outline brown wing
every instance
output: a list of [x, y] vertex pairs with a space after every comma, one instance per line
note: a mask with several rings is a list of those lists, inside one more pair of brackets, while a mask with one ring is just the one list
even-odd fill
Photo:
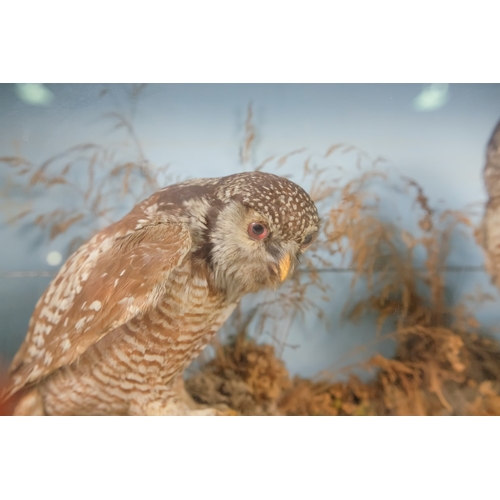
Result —
[[184, 225], [175, 223], [158, 223], [140, 228], [122, 236], [118, 234], [100, 233], [82, 247], [68, 260], [37, 304], [24, 342], [10, 366], [11, 380], [2, 397], [9, 397], [26, 385], [36, 382], [62, 366], [71, 363], [106, 334], [155, 305], [162, 294], [164, 284], [170, 272], [180, 264], [191, 248], [191, 237]]

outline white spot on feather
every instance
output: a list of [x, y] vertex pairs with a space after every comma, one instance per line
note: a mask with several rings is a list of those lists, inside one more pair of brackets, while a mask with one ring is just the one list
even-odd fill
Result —
[[83, 327], [87, 319], [88, 318], [84, 317], [79, 320], [78, 321], [75, 325], [75, 329], [77, 330], [81, 330]]
[[36, 365], [31, 372], [29, 378], [32, 380], [36, 379], [42, 373], [42, 369], [40, 366]]
[[41, 348], [44, 344], [44, 339], [42, 335], [34, 335], [32, 340], [35, 345], [39, 348]]
[[51, 354], [48, 352], [46, 352], [44, 358], [44, 364], [47, 365], [47, 366], [51, 364], [53, 358]]
[[32, 357], [34, 357], [38, 354], [39, 350], [36, 346], [32, 344], [28, 349], [28, 355]]
[[141, 312], [141, 311], [140, 307], [132, 305], [131, 305], [127, 307], [127, 311], [133, 315], [135, 316], [136, 315]]
[[101, 308], [101, 302], [96, 300], [89, 306], [90, 311], [91, 310], [99, 311]]
[[156, 203], [143, 210], [145, 214], [150, 216], [154, 215], [157, 212], [158, 206]]
[[70, 339], [66, 339], [61, 342], [61, 349], [64, 354], [71, 346], [71, 342], [68, 340]]
[[59, 304], [59, 308], [64, 311], [68, 309], [72, 302], [69, 297], [65, 297], [67, 298], [62, 299]]
[[52, 326], [48, 324], [39, 321], [39, 322], [36, 323], [33, 331], [34, 335], [43, 335], [48, 334], [52, 330]]
[[126, 297], [122, 299], [117, 303], [121, 305], [127, 305], [125, 306], [131, 305], [134, 299], [133, 297]]

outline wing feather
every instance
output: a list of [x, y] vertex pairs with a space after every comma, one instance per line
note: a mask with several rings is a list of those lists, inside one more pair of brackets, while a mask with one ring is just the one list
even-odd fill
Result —
[[183, 224], [162, 222], [144, 226], [132, 231], [110, 234], [102, 231], [70, 257], [39, 301], [32, 316], [25, 341], [16, 355], [10, 368], [10, 382], [4, 392], [3, 398], [9, 397], [28, 384], [35, 383], [61, 367], [72, 363], [84, 352], [108, 333], [155, 306], [164, 291], [164, 285], [171, 271], [179, 266], [191, 248], [191, 234]]

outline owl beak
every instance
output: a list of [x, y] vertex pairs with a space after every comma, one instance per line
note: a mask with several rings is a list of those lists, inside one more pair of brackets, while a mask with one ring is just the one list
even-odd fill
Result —
[[291, 259], [289, 254], [287, 254], [280, 260], [279, 264], [279, 268], [280, 280], [283, 281], [285, 280], [289, 272], [290, 267], [291, 263]]

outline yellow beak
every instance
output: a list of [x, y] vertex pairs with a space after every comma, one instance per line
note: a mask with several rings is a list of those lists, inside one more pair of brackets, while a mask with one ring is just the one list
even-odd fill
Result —
[[290, 267], [291, 263], [291, 259], [289, 254], [286, 254], [281, 260], [279, 263], [280, 276], [280, 280], [283, 281], [285, 280], [288, 274]]

